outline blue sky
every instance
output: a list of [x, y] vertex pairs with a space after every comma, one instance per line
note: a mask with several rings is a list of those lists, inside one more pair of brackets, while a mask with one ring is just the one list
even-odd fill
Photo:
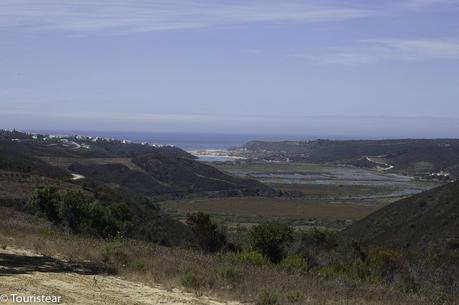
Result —
[[179, 132], [262, 133], [375, 137], [459, 137], [459, 0], [347, 1], [282, 1], [134, 0], [130, 1], [110, 0], [1, 0], [0, 8], [0, 128], [35, 129], [168, 131]]

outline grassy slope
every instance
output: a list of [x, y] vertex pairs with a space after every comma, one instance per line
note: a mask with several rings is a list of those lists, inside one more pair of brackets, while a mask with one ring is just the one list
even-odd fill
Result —
[[[321, 163], [326, 162], [340, 162], [357, 165], [355, 166], [363, 165], [361, 158], [365, 156], [384, 156], [384, 161], [395, 166], [392, 171], [404, 173], [413, 174], [424, 172], [433, 172], [447, 169], [455, 176], [459, 175], [459, 140], [455, 139], [441, 139], [427, 140], [401, 139], [399, 140], [356, 140], [342, 141], [322, 140], [302, 142], [293, 142], [289, 141], [279, 142], [272, 142], [254, 141], [246, 143], [244, 147], [254, 154], [263, 156], [271, 154], [290, 157], [290, 159]], [[370, 164], [365, 164], [364, 167], [370, 166]]]
[[184, 249], [172, 249], [130, 240], [113, 240], [107, 241], [75, 235], [62, 234], [53, 230], [49, 225], [36, 218], [0, 207], [0, 211], [5, 218], [0, 224], [0, 246], [29, 249], [51, 257], [58, 257], [76, 262], [90, 262], [96, 265], [101, 272], [115, 273], [124, 278], [151, 285], [159, 283], [171, 288], [181, 286], [197, 294], [205, 293], [228, 299], [237, 299], [248, 302], [260, 301], [264, 291], [268, 291], [277, 298], [277, 304], [343, 305], [347, 304], [368, 305], [387, 305], [391, 304], [422, 305], [430, 304], [426, 299], [420, 296], [401, 292], [384, 286], [345, 281], [340, 279], [329, 280], [312, 275], [289, 272], [278, 266], [267, 265], [255, 266], [236, 260], [230, 254], [208, 255]]
[[442, 244], [452, 249], [459, 248], [459, 181], [430, 190], [396, 202], [373, 213], [342, 232], [342, 238], [359, 240], [363, 243], [376, 243], [402, 250], [406, 249], [414, 252], [421, 251], [425, 251], [430, 242]]
[[356, 241], [365, 248], [374, 248], [383, 247], [395, 250], [411, 261], [414, 276], [427, 286], [432, 286], [431, 282], [442, 285], [448, 294], [459, 296], [459, 180], [396, 202], [379, 210], [349, 227], [339, 234], [345, 249], [352, 241]]
[[[68, 137], [64, 139], [54, 138], [45, 140], [44, 135], [35, 140], [26, 134], [16, 132], [12, 135], [8, 134], [2, 134], [0, 129], [0, 170], [16, 171], [35, 174], [48, 177], [67, 179], [71, 177], [69, 170], [73, 173], [80, 174], [93, 182], [149, 196], [161, 194], [176, 194], [180, 195], [198, 192], [221, 192], [227, 195], [255, 195], [259, 194], [268, 195], [276, 194], [271, 188], [254, 180], [237, 178], [194, 160], [194, 156], [176, 147], [155, 147], [147, 145], [124, 143], [117, 141], [80, 139], [76, 137]], [[105, 163], [101, 164], [96, 161], [100, 157]]]

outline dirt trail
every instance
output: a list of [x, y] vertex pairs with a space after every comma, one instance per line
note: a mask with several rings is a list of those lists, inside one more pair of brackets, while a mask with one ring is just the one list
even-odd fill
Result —
[[[96, 305], [103, 304], [117, 305], [132, 304], [160, 304], [183, 305], [241, 305], [240, 303], [220, 301], [206, 297], [198, 297], [193, 294], [184, 292], [177, 289], [168, 290], [159, 285], [152, 287], [137, 283], [124, 280], [114, 276], [104, 276], [95, 274], [84, 267], [67, 263], [51, 258], [40, 256], [28, 251], [9, 249], [0, 250], [0, 294], [10, 295], [15, 294], [23, 296], [36, 295], [62, 296], [61, 304], [78, 304], [85, 305], [92, 304]], [[6, 304], [12, 304], [12, 296]]]

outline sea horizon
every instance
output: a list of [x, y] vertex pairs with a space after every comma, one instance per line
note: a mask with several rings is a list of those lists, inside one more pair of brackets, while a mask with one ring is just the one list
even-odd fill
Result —
[[[82, 135], [86, 136], [111, 138], [119, 140], [128, 140], [134, 143], [138, 143], [145, 142], [153, 144], [173, 145], [187, 151], [212, 150], [226, 150], [232, 147], [240, 146], [250, 141], [256, 140], [265, 141], [304, 141], [321, 139], [334, 140], [383, 140], [408, 138], [413, 139], [422, 139], [417, 137], [402, 137], [398, 138], [394, 137], [351, 135], [347, 136], [335, 135], [281, 134], [245, 133], [247, 134], [235, 133], [214, 133], [192, 132], [173, 132], [163, 131], [159, 132], [141, 131], [109, 131], [105, 130], [51, 129], [24, 129], [25, 132], [43, 134], [61, 135], [65, 136]], [[454, 139], [448, 137], [436, 138], [437, 139]]]
[[290, 140], [309, 140], [310, 138], [299, 135], [243, 134], [202, 133], [184, 132], [152, 132], [130, 131], [114, 131], [92, 130], [58, 130], [52, 129], [46, 130], [39, 129], [26, 130], [26, 132], [33, 133], [72, 136], [75, 135], [81, 135], [95, 137], [102, 137], [111, 138], [119, 140], [128, 140], [137, 143], [145, 142], [155, 144], [173, 145], [178, 147], [187, 151], [208, 150], [225, 150], [232, 147], [242, 145], [247, 142], [253, 140], [277, 141]]

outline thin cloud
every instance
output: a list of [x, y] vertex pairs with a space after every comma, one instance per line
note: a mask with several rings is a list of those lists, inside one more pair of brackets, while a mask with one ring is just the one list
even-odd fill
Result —
[[320, 49], [300, 54], [294, 54], [292, 56], [301, 58], [312, 64], [326, 65], [339, 65], [350, 66], [367, 64], [389, 60], [406, 61], [437, 60], [448, 59], [459, 59], [459, 40], [417, 40], [371, 40], [361, 41], [357, 43], [352, 47], [347, 47]]
[[453, 7], [459, 8], [459, 2], [456, 0], [405, 0], [407, 1], [402, 1], [397, 4], [398, 7], [404, 9], [413, 9], [415, 10], [430, 9], [433, 7], [441, 9], [446, 8], [450, 9]]
[[345, 2], [312, 0], [306, 1], [293, 0], [289, 1], [263, 1], [259, 0], [245, 1], [174, 0], [65, 0], [1, 0], [0, 5], [0, 27], [17, 27], [31, 31], [66, 31], [79, 32], [110, 31], [115, 33], [160, 31], [169, 30], [179, 30], [258, 23], [284, 24], [301, 23], [336, 22], [370, 17], [393, 16], [420, 10], [445, 9], [458, 8], [458, 0], [414, 0], [396, 1], [385, 3], [357, 2], [351, 1]]
[[154, 1], [138, 0], [133, 1], [109, 0], [81, 0], [77, 1], [61, 0], [1, 0], [0, 5], [0, 27], [18, 27], [30, 30], [61, 30], [82, 32], [100, 30], [109, 30], [117, 32], [137, 32], [188, 29], [251, 23], [275, 23], [279, 24], [341, 21], [378, 15], [377, 10], [355, 7], [331, 5], [326, 5], [316, 2], [293, 1], [289, 2], [266, 1], [216, 2], [201, 0], [158, 0]]

